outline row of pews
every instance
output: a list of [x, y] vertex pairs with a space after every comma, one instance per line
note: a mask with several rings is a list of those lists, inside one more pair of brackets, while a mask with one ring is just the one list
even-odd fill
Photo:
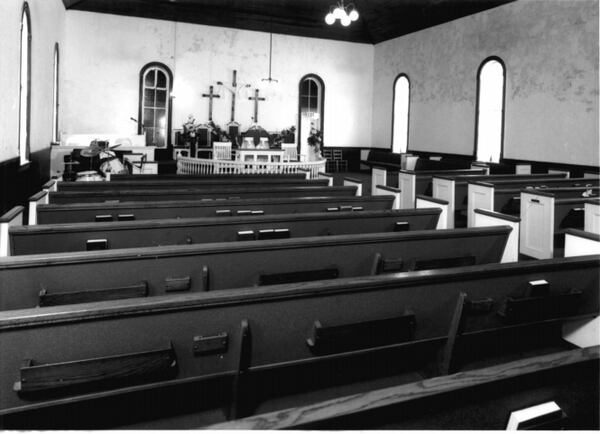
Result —
[[[515, 259], [520, 255], [540, 259], [564, 256], [564, 251], [573, 243], [590, 246], [589, 252], [598, 252], [600, 239], [600, 203], [599, 199], [600, 179], [596, 174], [583, 178], [568, 178], [567, 173], [529, 174], [488, 174], [479, 166], [457, 172], [419, 172], [404, 170], [389, 172], [382, 168], [374, 168], [372, 174], [373, 194], [382, 195], [395, 194], [397, 207], [405, 209], [436, 206], [443, 210], [438, 228], [469, 227], [480, 226], [482, 221], [502, 222], [514, 226], [514, 247], [510, 256]], [[397, 179], [398, 187], [388, 186], [388, 178]]]
[[[332, 175], [324, 174], [314, 181], [291, 175], [167, 177], [159, 176], [114, 177], [108, 182], [52, 182], [31, 199], [29, 208], [17, 207], [0, 218], [0, 353], [0, 427], [7, 429], [205, 428], [424, 429], [504, 429], [511, 412], [545, 401], [556, 401], [564, 413], [559, 427], [598, 429], [599, 346], [594, 334], [598, 329], [600, 255], [582, 256], [578, 245], [562, 258], [516, 262], [507, 258], [515, 231], [509, 220], [482, 221], [478, 227], [454, 228], [439, 224], [448, 211], [438, 206], [400, 208], [399, 188], [382, 186], [383, 195], [363, 196], [360, 181], [349, 177], [340, 188], [332, 185]], [[444, 171], [441, 176], [465, 176], [464, 169]], [[491, 181], [476, 169], [479, 182]], [[476, 209], [485, 216], [499, 213]]]

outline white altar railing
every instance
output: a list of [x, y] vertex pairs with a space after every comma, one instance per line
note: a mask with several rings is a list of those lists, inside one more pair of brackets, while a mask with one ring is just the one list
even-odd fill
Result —
[[325, 172], [325, 159], [315, 161], [301, 162], [251, 162], [220, 160], [205, 159], [188, 157], [178, 156], [177, 163], [177, 174], [249, 174], [296, 173], [299, 171], [308, 171], [310, 174], [310, 178], [317, 178], [319, 172]]

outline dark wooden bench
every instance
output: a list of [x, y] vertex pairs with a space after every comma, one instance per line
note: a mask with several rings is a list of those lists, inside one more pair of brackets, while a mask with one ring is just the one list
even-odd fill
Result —
[[[367, 197], [352, 196], [296, 198], [265, 198], [226, 200], [199, 200], [145, 202], [113, 203], [67, 204], [61, 205], [51, 204], [35, 206], [33, 212], [30, 205], [29, 224], [47, 224], [103, 221], [160, 219], [222, 216], [274, 214], [315, 212], [335, 212], [351, 210], [355, 211], [391, 209], [394, 199], [392, 195], [387, 196]], [[36, 217], [32, 223], [31, 216]], [[43, 197], [35, 199], [43, 200]]]
[[533, 188], [540, 189], [573, 187], [577, 188], [588, 187], [598, 187], [600, 184], [600, 178], [562, 178], [560, 179], [549, 179], [545, 180], [533, 179], [525, 181], [502, 180], [478, 181], [468, 182], [468, 205], [467, 226], [470, 226], [473, 218], [473, 212], [474, 208], [485, 209], [500, 212], [507, 214], [519, 214], [519, 203], [513, 199], [520, 197], [520, 193], [523, 188]]
[[452, 230], [437, 230], [328, 236], [175, 246], [168, 246], [4, 257], [0, 262], [0, 281], [2, 285], [0, 296], [0, 310], [17, 309], [42, 305], [75, 303], [108, 299], [160, 295], [176, 292], [210, 291], [255, 285], [260, 286], [281, 283], [340, 278], [392, 272], [452, 267], [499, 262], [504, 250], [510, 226]]
[[216, 217], [110, 222], [77, 223], [12, 227], [9, 231], [10, 253], [16, 255], [78, 251], [98, 249], [113, 249], [167, 245], [221, 242], [288, 237], [294, 238], [311, 236], [435, 229], [440, 213], [440, 209], [364, 211], [359, 213], [353, 211], [345, 211], [334, 213], [314, 213], [243, 216], [226, 218]]
[[505, 430], [511, 412], [531, 407], [542, 402], [556, 401], [563, 414], [534, 422], [530, 427], [547, 430], [572, 429], [598, 430], [598, 373], [600, 369], [600, 346], [580, 348], [532, 357], [450, 375], [425, 379], [417, 382], [359, 393], [299, 407], [290, 408], [205, 427], [211, 430], [389, 430]]
[[253, 186], [328, 186], [328, 180], [324, 179], [299, 179], [277, 178], [264, 180], [260, 178], [232, 178], [221, 179], [216, 178], [200, 179], [189, 179], [147, 180], [130, 180], [103, 182], [104, 181], [90, 182], [58, 182], [56, 191], [88, 191], [111, 190], [137, 190], [182, 189], [238, 187]]
[[114, 174], [111, 177], [111, 181], [139, 181], [144, 182], [150, 180], [180, 180], [184, 179], [191, 180], [207, 180], [211, 179], [215, 180], [238, 179], [244, 179], [254, 183], [254, 180], [265, 181], [270, 180], [293, 179], [306, 179], [306, 173], [291, 173], [285, 174], [281, 173], [277, 174], [274, 173], [270, 174], [266, 173], [264, 174], [184, 174], [118, 174], [120, 175]]
[[[121, 190], [81, 191], [49, 192], [49, 203], [61, 204], [74, 203], [87, 203], [111, 201], [162, 201], [185, 200], [220, 199], [238, 198], [285, 197], [352, 196], [356, 195], [357, 188], [353, 186], [273, 186], [260, 184], [230, 187], [210, 187], [190, 189], [179, 188], [173, 189]], [[326, 180], [314, 180], [320, 182], [326, 182]]]
[[[598, 295], [600, 256], [591, 256], [396, 274], [215, 292], [0, 312], [0, 345], [3, 362], [0, 366], [0, 419], [4, 429], [188, 428], [316, 402], [385, 387], [426, 381], [423, 386], [433, 385], [431, 392], [451, 392], [431, 377], [445, 378], [458, 389], [469, 385], [452, 382], [461, 378], [474, 380], [476, 404], [508, 388], [507, 382], [494, 382], [486, 389], [477, 388], [485, 379], [466, 374], [452, 378], [445, 375], [489, 367], [531, 356], [558, 353], [565, 364], [571, 358], [560, 352], [574, 347], [563, 339], [563, 327], [574, 320], [587, 321], [600, 313]], [[598, 422], [598, 369], [596, 363], [583, 371], [596, 398], [567, 410], [576, 418], [577, 409], [595, 405], [591, 426], [583, 423], [580, 428], [594, 428]], [[555, 379], [556, 358], [534, 367]], [[445, 428], [461, 427], [460, 420], [446, 420]], [[434, 405], [423, 406], [416, 400], [416, 409], [438, 409]], [[396, 414], [400, 421], [414, 413], [409, 411]], [[479, 414], [480, 428], [490, 419]], [[520, 382], [515, 392], [529, 386]], [[457, 398], [452, 405], [468, 404]], [[598, 360], [595, 349], [589, 359]]]

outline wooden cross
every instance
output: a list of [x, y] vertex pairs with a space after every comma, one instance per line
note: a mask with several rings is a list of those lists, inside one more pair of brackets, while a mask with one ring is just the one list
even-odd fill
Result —
[[213, 88], [212, 84], [209, 88], [209, 92], [208, 94], [204, 94], [201, 96], [209, 98], [209, 116], [208, 120], [212, 122], [213, 97], [214, 98], [220, 98], [220, 95], [216, 94], [213, 93]]
[[258, 123], [258, 102], [260, 101], [264, 101], [265, 99], [264, 97], [262, 98], [259, 97], [259, 89], [255, 89], [255, 95], [256, 96], [247, 98], [250, 100], [254, 100], [254, 123]]

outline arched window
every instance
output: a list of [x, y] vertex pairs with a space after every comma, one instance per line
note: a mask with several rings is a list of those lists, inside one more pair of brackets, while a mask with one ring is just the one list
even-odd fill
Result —
[[478, 92], [477, 109], [476, 132], [476, 159], [479, 161], [499, 163], [502, 154], [503, 138], [504, 108], [505, 70], [504, 64], [500, 58], [492, 57], [485, 60], [479, 68], [478, 77]]
[[58, 120], [59, 114], [58, 115], [59, 105], [59, 45], [57, 42], [54, 49], [53, 88], [53, 123], [52, 142], [59, 142], [58, 124]]
[[20, 80], [19, 103], [19, 132], [18, 143], [20, 164], [23, 165], [29, 161], [29, 152], [30, 112], [30, 103], [31, 97], [30, 93], [31, 63], [31, 23], [29, 7], [26, 1], [23, 6], [21, 21], [20, 50]]
[[324, 118], [324, 104], [325, 86], [323, 80], [318, 76], [314, 74], [309, 74], [301, 78], [299, 85], [299, 109], [298, 136], [299, 152], [306, 155], [306, 141], [312, 129], [323, 132]]
[[146, 138], [146, 144], [161, 147], [167, 146], [169, 142], [171, 126], [171, 97], [173, 77], [169, 68], [165, 64], [154, 62], [143, 67], [140, 73], [140, 92], [138, 124], [138, 130], [140, 134], [145, 134]]
[[409, 112], [410, 96], [410, 83], [408, 77], [404, 74], [400, 74], [396, 79], [394, 83], [393, 103], [392, 122], [392, 152], [397, 153], [404, 153], [407, 151], [408, 141]]

